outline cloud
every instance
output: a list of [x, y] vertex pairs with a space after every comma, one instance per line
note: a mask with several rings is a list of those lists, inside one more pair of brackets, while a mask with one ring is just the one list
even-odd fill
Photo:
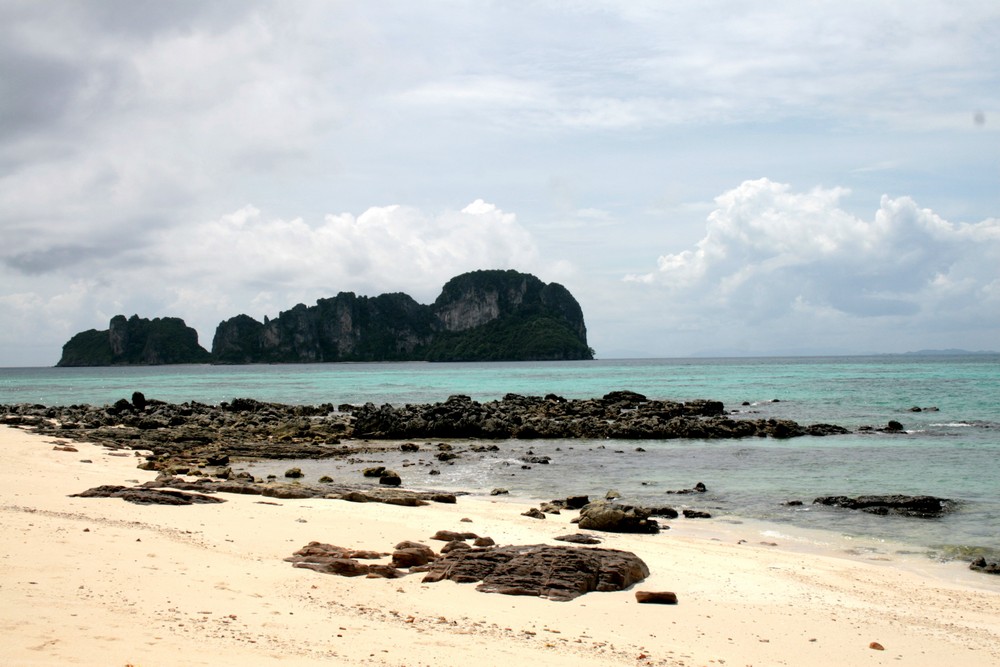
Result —
[[[685, 313], [698, 309], [750, 323], [784, 318], [788, 321], [815, 316], [845, 320], [884, 318], [925, 323], [998, 311], [996, 266], [1000, 266], [1000, 219], [989, 219], [976, 223], [951, 223], [907, 197], [893, 198], [883, 196], [871, 220], [864, 220], [845, 211], [838, 205], [847, 190], [836, 188], [794, 192], [789, 185], [762, 179], [745, 182], [715, 199], [716, 206], [707, 219], [705, 235], [693, 248], [660, 256], [654, 272], [626, 276], [627, 281], [652, 285], [661, 289], [667, 302], [684, 305]], [[987, 326], [996, 326], [998, 317], [986, 317]]]
[[[162, 254], [153, 261], [168, 267], [170, 273], [203, 276], [206, 283], [223, 292], [260, 291], [329, 295], [340, 290], [359, 290], [364, 294], [396, 290], [432, 298], [448, 278], [464, 271], [486, 267], [504, 268], [537, 267], [539, 258], [531, 235], [517, 222], [515, 216], [479, 199], [460, 210], [430, 215], [414, 208], [396, 205], [370, 208], [357, 216], [349, 213], [327, 215], [320, 224], [311, 225], [302, 219], [268, 218], [251, 205], [191, 229], [166, 231], [156, 244]], [[220, 267], [218, 257], [231, 257], [232, 263]]]

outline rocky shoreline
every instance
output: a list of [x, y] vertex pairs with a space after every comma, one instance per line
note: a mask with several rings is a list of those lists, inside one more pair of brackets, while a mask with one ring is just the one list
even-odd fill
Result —
[[801, 425], [785, 419], [756, 419], [727, 413], [721, 401], [705, 400], [682, 402], [653, 400], [632, 391], [616, 391], [594, 399], [567, 399], [550, 394], [544, 397], [507, 394], [502, 400], [479, 402], [458, 394], [438, 403], [418, 405], [289, 405], [239, 398], [215, 406], [194, 402], [176, 404], [147, 399], [140, 391], [107, 406], [76, 405], [56, 406], [21, 404], [0, 406], [0, 423], [26, 427], [40, 433], [117, 448], [147, 451], [145, 469], [175, 471], [226, 466], [230, 458], [277, 459], [330, 458], [380, 448], [371, 441], [431, 438], [496, 440], [507, 439], [613, 439], [617, 440], [779, 438], [847, 434], [846, 428], [828, 424]]

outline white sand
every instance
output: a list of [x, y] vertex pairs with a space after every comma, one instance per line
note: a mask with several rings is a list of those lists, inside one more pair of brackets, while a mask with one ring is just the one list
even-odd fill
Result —
[[75, 444], [79, 452], [54, 451], [52, 439], [0, 426], [0, 665], [368, 665], [821, 665], [1000, 665], [1000, 577], [969, 577], [961, 564], [903, 567], [893, 562], [862, 562], [765, 545], [755, 533], [740, 545], [727, 529], [711, 540], [712, 523], [675, 522], [675, 529], [652, 536], [606, 534], [603, 546], [633, 551], [648, 564], [652, 575], [635, 589], [676, 592], [677, 606], [638, 605], [632, 591], [589, 594], [567, 602], [479, 593], [471, 584], [422, 584], [419, 573], [395, 580], [336, 577], [293, 567], [282, 559], [312, 540], [348, 547], [388, 551], [405, 538], [441, 547], [427, 538], [443, 528], [492, 536], [498, 544], [550, 542], [553, 536], [575, 531], [569, 523], [575, 511], [541, 520], [519, 516], [524, 505], [460, 497], [458, 504], [411, 508], [327, 500], [284, 500], [224, 494], [225, 504], [174, 507], [133, 505], [117, 499], [69, 498], [71, 494], [102, 484], [129, 484], [155, 477], [135, 468], [137, 461], [93, 445]]

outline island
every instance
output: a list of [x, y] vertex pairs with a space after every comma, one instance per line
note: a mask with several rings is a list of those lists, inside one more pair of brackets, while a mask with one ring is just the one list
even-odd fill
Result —
[[312, 307], [301, 304], [261, 322], [243, 313], [222, 322], [217, 326], [210, 354], [197, 344], [197, 333], [177, 318], [141, 319], [116, 316], [107, 331], [91, 330], [77, 334], [64, 347], [58, 366], [142, 365], [179, 363], [249, 364], [256, 363], [301, 363], [377, 361], [532, 361], [593, 359], [593, 350], [588, 346], [583, 311], [571, 293], [559, 283], [545, 283], [533, 275], [511, 270], [478, 270], [449, 279], [432, 305], [422, 305], [405, 293], [391, 293], [370, 297], [344, 291], [333, 297], [320, 299]]

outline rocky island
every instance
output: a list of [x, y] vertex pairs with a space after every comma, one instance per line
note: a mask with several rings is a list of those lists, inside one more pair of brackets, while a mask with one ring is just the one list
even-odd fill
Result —
[[433, 304], [423, 305], [401, 292], [368, 297], [345, 291], [310, 306], [299, 304], [262, 323], [243, 313], [222, 322], [215, 331], [211, 354], [197, 344], [197, 333], [178, 318], [140, 319], [115, 316], [108, 330], [80, 332], [65, 345], [58, 366], [142, 365], [180, 363], [248, 364], [253, 363], [306, 363], [352, 361], [523, 361], [592, 359], [581, 306], [567, 289], [556, 283], [545, 283], [533, 275], [510, 270], [483, 270], [463, 274], [448, 281]]
[[134, 315], [130, 318], [118, 314], [110, 320], [108, 329], [100, 331], [93, 329], [75, 334], [63, 347], [62, 356], [57, 365], [61, 367], [134, 365], [154, 365], [196, 363], [208, 363], [211, 359], [210, 353], [199, 345], [197, 332], [181, 319], [172, 317], [156, 318], [151, 320]]

